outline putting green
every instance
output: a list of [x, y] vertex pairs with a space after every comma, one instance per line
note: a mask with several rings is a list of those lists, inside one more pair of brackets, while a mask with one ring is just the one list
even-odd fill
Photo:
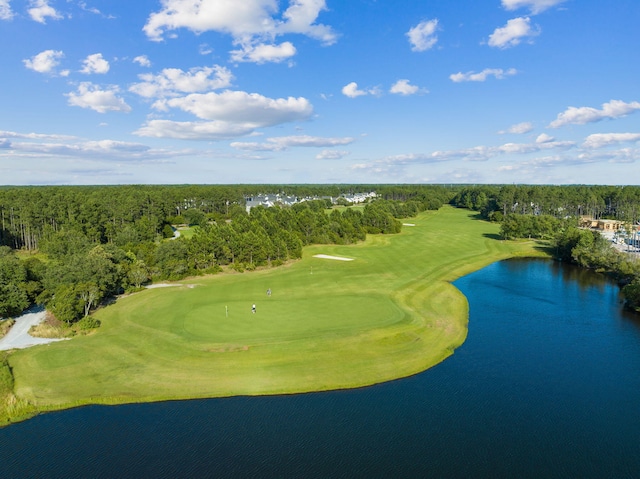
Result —
[[[16, 418], [39, 411], [92, 403], [120, 403], [217, 396], [292, 393], [364, 386], [417, 373], [447, 358], [466, 338], [468, 309], [464, 296], [448, 282], [494, 261], [516, 255], [534, 255], [533, 243], [504, 242], [497, 239], [498, 225], [476, 220], [470, 212], [446, 207], [437, 212], [424, 213], [411, 221], [416, 227], [405, 228], [399, 236], [370, 236], [364, 243], [350, 246], [323, 245], [305, 248], [302, 260], [280, 268], [241, 274], [224, 274], [185, 281], [182, 287], [147, 290], [125, 298], [95, 313], [103, 325], [94, 335], [14, 352], [9, 358], [15, 381], [14, 394], [20, 408], [0, 410], [0, 416]], [[317, 254], [354, 258], [349, 262], [313, 257]]]

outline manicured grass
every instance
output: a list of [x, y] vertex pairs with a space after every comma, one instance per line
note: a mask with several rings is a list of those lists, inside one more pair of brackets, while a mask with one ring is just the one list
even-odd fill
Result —
[[[496, 239], [499, 226], [474, 219], [468, 211], [445, 207], [439, 211], [421, 214], [397, 236], [370, 236], [365, 243], [349, 246], [324, 245], [305, 248], [302, 260], [280, 268], [241, 274], [226, 274], [184, 281], [180, 287], [147, 290], [122, 299], [96, 313], [103, 325], [94, 335], [15, 352], [9, 358], [15, 382], [14, 393], [18, 399], [29, 402], [35, 411], [61, 408], [90, 403], [120, 403], [217, 396], [292, 393], [364, 386], [418, 373], [447, 358], [466, 338], [468, 309], [464, 296], [448, 282], [494, 261], [516, 255], [535, 255], [534, 244], [505, 242]], [[355, 258], [350, 262], [313, 258], [318, 253]], [[253, 303], [258, 307], [254, 315], [250, 310]]]
[[176, 229], [180, 232], [180, 236], [182, 236], [187, 239], [190, 239], [194, 235], [198, 228], [197, 226], [188, 226], [184, 227], [180, 227]]

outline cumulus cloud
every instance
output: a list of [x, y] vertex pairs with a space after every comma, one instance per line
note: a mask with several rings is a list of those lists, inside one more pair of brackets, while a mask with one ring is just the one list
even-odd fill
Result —
[[379, 95], [381, 91], [377, 87], [364, 90], [359, 89], [357, 82], [351, 82], [343, 87], [341, 91], [346, 96], [351, 98], [355, 98], [359, 96], [370, 95]]
[[193, 114], [199, 118], [206, 120], [221, 120], [242, 123], [249, 123], [264, 127], [293, 121], [304, 120], [310, 117], [313, 111], [311, 103], [305, 98], [301, 97], [297, 98], [292, 97], [273, 99], [259, 94], [227, 90], [220, 93], [211, 92], [204, 94], [191, 94], [184, 97], [175, 98], [161, 102], [161, 107], [165, 106], [179, 109]]
[[14, 14], [10, 6], [10, 1], [8, 0], [0, 0], [0, 20], [9, 20], [13, 18]]
[[230, 87], [233, 76], [229, 69], [216, 65], [209, 67], [199, 67], [193, 68], [186, 72], [180, 69], [174, 68], [163, 69], [159, 74], [142, 74], [138, 76], [143, 82], [133, 84], [128, 90], [146, 98], [160, 98], [178, 96], [185, 93], [195, 93]]
[[359, 96], [367, 95], [367, 91], [359, 90], [356, 82], [351, 82], [343, 87], [342, 89], [342, 93], [346, 96], [350, 97], [351, 98], [355, 98]]
[[230, 139], [251, 134], [258, 128], [267, 127], [289, 122], [306, 120], [313, 114], [313, 107], [307, 99], [294, 97], [273, 99], [254, 93], [227, 90], [220, 93], [211, 92], [204, 94], [191, 94], [183, 97], [161, 100], [154, 103], [154, 107], [160, 110], [176, 108], [194, 115], [203, 121], [180, 122], [165, 120], [152, 120], [134, 133], [143, 136], [204, 140]]
[[151, 62], [147, 56], [145, 55], [139, 55], [141, 56], [136, 56], [133, 60], [133, 62], [138, 64], [143, 67], [151, 67]]
[[426, 90], [420, 88], [414, 85], [410, 85], [409, 80], [405, 79], [401, 79], [392, 85], [389, 91], [393, 94], [398, 94], [406, 96], [411, 95], [422, 92], [426, 92]]
[[437, 43], [438, 39], [436, 33], [438, 29], [438, 22], [437, 18], [432, 20], [424, 20], [414, 27], [411, 28], [406, 34], [411, 45], [411, 50], [419, 52], [429, 50]]
[[541, 133], [536, 139], [537, 144], [554, 142], [555, 138], [545, 133]]
[[526, 17], [520, 17], [509, 20], [504, 27], [497, 28], [489, 38], [488, 44], [493, 47], [504, 49], [516, 46], [521, 43], [522, 39], [537, 36], [540, 32], [539, 28], [534, 29], [531, 25], [530, 18]]
[[508, 133], [513, 134], [524, 134], [528, 133], [534, 129], [533, 124], [529, 122], [524, 122], [515, 124], [510, 127], [506, 130], [500, 131], [497, 133], [502, 134]]
[[109, 71], [110, 67], [109, 62], [103, 58], [102, 53], [95, 53], [97, 54], [88, 55], [83, 62], [83, 67], [79, 72], [86, 74], [105, 74]]
[[109, 111], [126, 112], [131, 111], [131, 108], [122, 98], [118, 97], [119, 89], [117, 86], [110, 86], [104, 89], [90, 82], [84, 82], [78, 85], [77, 91], [66, 94], [69, 105], [82, 107], [83, 108], [88, 108], [100, 113], [105, 113]]
[[215, 31], [231, 35], [234, 43], [241, 48], [231, 53], [239, 61], [252, 61], [255, 56], [260, 62], [273, 61], [281, 61], [295, 53], [293, 45], [287, 42], [277, 45], [268, 43], [278, 36], [289, 34], [301, 34], [316, 39], [328, 45], [335, 43], [337, 36], [331, 27], [316, 23], [319, 13], [327, 9], [325, 0], [290, 0], [288, 7], [278, 19], [278, 3], [273, 0], [244, 0], [239, 8], [237, 0], [162, 0], [162, 9], [150, 15], [143, 29], [151, 40], [161, 41], [166, 32], [185, 28], [197, 33]]
[[45, 24], [47, 18], [50, 18], [56, 20], [63, 18], [54, 8], [50, 6], [48, 0], [31, 0], [30, 4], [31, 8], [28, 9], [28, 13], [33, 20], [40, 23]]
[[356, 139], [349, 137], [340, 138], [322, 137], [317, 137], [305, 135], [297, 136], [273, 137], [267, 139], [264, 143], [253, 142], [234, 142], [230, 145], [237, 149], [252, 151], [282, 151], [292, 147], [328, 147], [352, 144]]
[[623, 117], [640, 109], [640, 102], [637, 101], [629, 103], [619, 100], [613, 100], [603, 104], [601, 110], [590, 107], [570, 107], [566, 110], [558, 115], [556, 119], [548, 125], [551, 128], [557, 128], [569, 124], [584, 124], [596, 122], [606, 119], [614, 119]]
[[296, 47], [290, 42], [284, 42], [278, 45], [274, 44], [243, 45], [240, 49], [231, 51], [231, 60], [237, 62], [251, 62], [261, 64], [268, 62], [279, 63], [292, 57], [296, 54]]
[[477, 82], [482, 82], [486, 81], [488, 77], [492, 76], [498, 79], [503, 79], [508, 76], [512, 76], [518, 73], [516, 69], [512, 68], [508, 70], [487, 68], [482, 71], [477, 73], [472, 71], [465, 73], [460, 72], [450, 75], [449, 77], [452, 81], [457, 83], [462, 82], [468, 82], [472, 81]]
[[502, 0], [502, 5], [505, 9], [510, 11], [515, 10], [521, 8], [529, 8], [532, 14], [537, 14], [554, 6], [562, 3], [566, 0]]
[[25, 67], [34, 71], [41, 73], [55, 73], [55, 68], [59, 65], [60, 61], [59, 60], [64, 57], [63, 51], [49, 50], [45, 50], [32, 57], [33, 58], [23, 60]]
[[585, 140], [582, 146], [585, 148], [594, 149], [601, 148], [606, 146], [615, 145], [622, 143], [636, 142], [640, 141], [640, 133], [600, 133], [589, 135]]

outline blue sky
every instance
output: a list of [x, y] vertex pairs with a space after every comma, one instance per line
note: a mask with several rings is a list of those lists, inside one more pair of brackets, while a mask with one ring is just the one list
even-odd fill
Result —
[[0, 184], [277, 183], [445, 183], [638, 184], [640, 173], [640, 3], [636, 0], [341, 0], [0, 0]]

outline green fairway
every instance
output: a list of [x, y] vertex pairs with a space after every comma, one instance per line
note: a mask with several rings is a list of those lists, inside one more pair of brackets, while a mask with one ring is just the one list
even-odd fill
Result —
[[[279, 268], [240, 274], [225, 274], [183, 281], [178, 287], [147, 290], [118, 300], [116, 304], [95, 312], [103, 326], [93, 335], [15, 352], [8, 357], [15, 381], [14, 392], [19, 404], [30, 403], [28, 407], [0, 410], [0, 417], [90, 403], [120, 403], [186, 398], [289, 393], [358, 387], [419, 373], [448, 357], [466, 338], [468, 309], [464, 296], [448, 282], [494, 261], [516, 255], [534, 255], [533, 243], [504, 242], [497, 239], [498, 225], [476, 220], [470, 212], [446, 207], [439, 211], [420, 214], [400, 235], [370, 236], [365, 243], [349, 246], [324, 245], [305, 248], [302, 260]], [[315, 253], [354, 258], [351, 262], [314, 258]]]

